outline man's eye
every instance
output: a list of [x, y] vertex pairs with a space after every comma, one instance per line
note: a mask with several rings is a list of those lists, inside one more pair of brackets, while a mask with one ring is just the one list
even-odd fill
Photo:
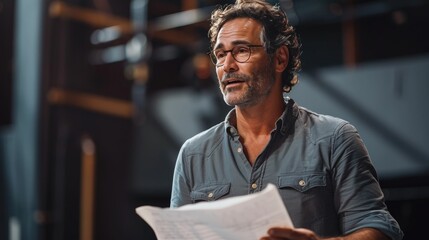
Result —
[[215, 55], [217, 59], [220, 59], [225, 57], [225, 52], [223, 51], [218, 51], [220, 52], [216, 52]]
[[248, 53], [249, 52], [249, 48], [244, 46], [242, 47], [238, 47], [236, 51], [238, 53]]

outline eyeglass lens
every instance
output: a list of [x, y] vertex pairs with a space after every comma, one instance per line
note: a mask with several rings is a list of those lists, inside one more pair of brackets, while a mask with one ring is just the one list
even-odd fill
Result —
[[212, 55], [212, 59], [213, 63], [217, 65], [221, 65], [224, 64], [226, 57], [228, 52], [231, 52], [232, 56], [233, 57], [235, 61], [242, 63], [247, 61], [250, 57], [251, 53], [251, 48], [245, 45], [238, 45], [236, 46], [230, 50], [216, 49], [218, 50], [213, 51]]

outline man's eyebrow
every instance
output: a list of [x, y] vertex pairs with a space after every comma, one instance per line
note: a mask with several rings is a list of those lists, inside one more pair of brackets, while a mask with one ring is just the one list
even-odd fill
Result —
[[214, 50], [218, 49], [223, 48], [224, 45], [221, 43], [217, 45], [214, 45], [216, 46], [212, 49]]
[[248, 41], [244, 40], [237, 40], [232, 42], [233, 45], [246, 44], [252, 44]]
[[[246, 44], [252, 44], [248, 41], [244, 40], [236, 40], [232, 42], [232, 45], [237, 46], [235, 45]], [[214, 45], [216, 46], [212, 49], [214, 50], [219, 49], [224, 47], [224, 44], [222, 43], [217, 44], [219, 45]]]

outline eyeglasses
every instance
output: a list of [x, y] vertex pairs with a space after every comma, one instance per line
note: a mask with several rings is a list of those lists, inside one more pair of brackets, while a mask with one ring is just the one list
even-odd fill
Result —
[[246, 62], [250, 59], [252, 51], [251, 52], [251, 48], [264, 47], [263, 45], [247, 45], [241, 44], [236, 46], [235, 46], [230, 50], [217, 49], [208, 53], [210, 56], [210, 58], [214, 65], [218, 67], [223, 65], [225, 61], [228, 52], [230, 52], [235, 61], [242, 63]]

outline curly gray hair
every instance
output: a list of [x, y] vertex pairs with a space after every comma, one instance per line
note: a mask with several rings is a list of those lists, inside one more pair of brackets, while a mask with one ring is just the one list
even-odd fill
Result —
[[289, 24], [287, 16], [281, 8], [277, 5], [272, 5], [262, 0], [237, 0], [235, 4], [229, 4], [214, 10], [211, 16], [211, 25], [208, 33], [211, 47], [213, 48], [219, 31], [225, 23], [231, 20], [244, 17], [253, 19], [261, 23], [263, 27], [263, 43], [267, 53], [272, 54], [281, 46], [286, 45], [289, 51], [289, 62], [287, 67], [283, 74], [283, 88], [285, 92], [290, 92], [293, 86], [298, 83], [298, 78], [297, 74], [301, 68], [301, 44], [294, 28]]

